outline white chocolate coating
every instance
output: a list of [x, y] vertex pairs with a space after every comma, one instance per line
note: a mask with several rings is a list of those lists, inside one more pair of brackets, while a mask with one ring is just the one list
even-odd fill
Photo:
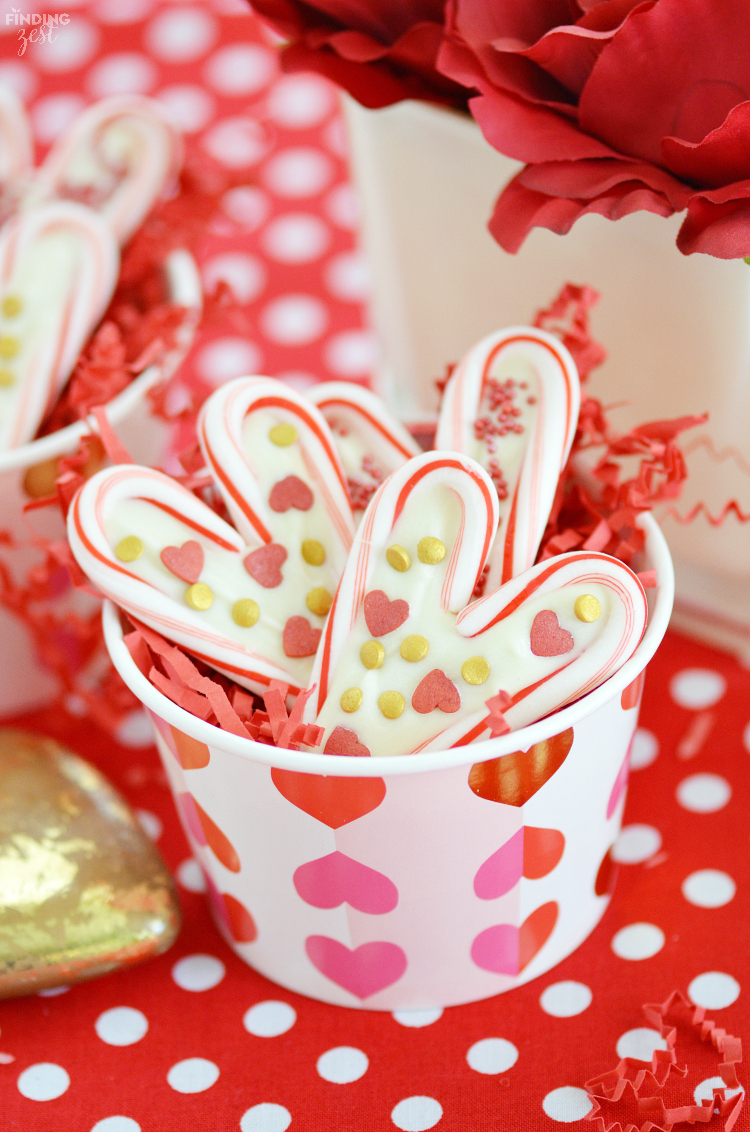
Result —
[[18, 214], [0, 230], [0, 368], [4, 372], [0, 388], [0, 451], [14, 448], [33, 438], [45, 412], [66, 381], [81, 350], [109, 302], [116, 283], [119, 266], [118, 248], [107, 224], [93, 211], [73, 202], [54, 202]]
[[[582, 553], [559, 556], [532, 568], [495, 592], [467, 606], [473, 585], [485, 562], [497, 520], [496, 499], [490, 479], [472, 459], [435, 452], [418, 457], [392, 476], [372, 501], [359, 530], [322, 639], [311, 681], [319, 686], [308, 703], [308, 714], [325, 728], [324, 744], [337, 726], [352, 731], [373, 756], [395, 755], [464, 744], [489, 735], [487, 700], [505, 691], [512, 701], [503, 714], [511, 728], [521, 727], [581, 696], [604, 681], [631, 656], [642, 636], [647, 614], [645, 594], [635, 575], [619, 561], [600, 554]], [[404, 608], [391, 605], [380, 625], [367, 617], [366, 597], [380, 590], [390, 602], [407, 602], [409, 615], [389, 629], [388, 618], [398, 621]], [[436, 671], [442, 675], [426, 681], [452, 710], [415, 710], [413, 696], [425, 708], [423, 679]], [[440, 562], [420, 562], [419, 543], [424, 537], [440, 539], [447, 551]], [[575, 614], [575, 600], [586, 594], [598, 599], [601, 611], [595, 621], [584, 622]], [[363, 644], [376, 639], [386, 652], [381, 666], [367, 669], [360, 656]], [[480, 684], [463, 678], [462, 669], [471, 658], [484, 660], [490, 672]], [[402, 713], [391, 719], [378, 703], [383, 693], [398, 693], [403, 699]], [[427, 654], [417, 660], [404, 659], [405, 639], [416, 636], [427, 642]], [[411, 557], [408, 570], [395, 569], [387, 560], [387, 550], [396, 543]], [[354, 687], [363, 693], [356, 711], [344, 711], [340, 697]], [[552, 630], [535, 628], [539, 615], [554, 622]]]
[[533, 565], [547, 521], [561, 471], [565, 465], [576, 430], [580, 401], [580, 385], [574, 361], [565, 347], [552, 335], [531, 327], [513, 327], [485, 337], [464, 356], [446, 386], [436, 437], [436, 448], [463, 452], [478, 461], [494, 480], [500, 496], [500, 529], [489, 560], [488, 592]]

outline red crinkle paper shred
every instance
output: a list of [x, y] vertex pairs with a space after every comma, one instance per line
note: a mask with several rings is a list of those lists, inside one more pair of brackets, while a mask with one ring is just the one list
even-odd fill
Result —
[[[623, 1058], [615, 1069], [587, 1081], [584, 1086], [592, 1102], [592, 1107], [585, 1119], [595, 1123], [596, 1132], [670, 1132], [676, 1124], [708, 1124], [716, 1114], [722, 1119], [723, 1132], [731, 1132], [743, 1107], [744, 1091], [727, 1097], [726, 1089], [740, 1087], [736, 1069], [742, 1058], [741, 1041], [707, 1019], [705, 1008], [696, 1006], [679, 991], [674, 991], [663, 1004], [644, 1004], [643, 1011], [648, 1022], [665, 1040], [667, 1048], [654, 1050], [650, 1068], [644, 1068], [644, 1062], [633, 1058]], [[678, 1065], [677, 1043], [679, 1028], [694, 1031], [702, 1041], [711, 1043], [720, 1057], [717, 1072], [726, 1087], [713, 1088], [712, 1097], [700, 1104], [692, 1103], [668, 1109], [660, 1093], [672, 1073], [684, 1078], [688, 1072], [688, 1065]], [[635, 1099], [642, 1124], [623, 1123], [608, 1118], [605, 1106], [628, 1096]]]

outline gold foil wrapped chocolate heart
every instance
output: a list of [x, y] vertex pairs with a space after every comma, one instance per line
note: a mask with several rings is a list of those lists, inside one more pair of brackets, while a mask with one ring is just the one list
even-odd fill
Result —
[[180, 910], [173, 882], [156, 849], [141, 830], [127, 804], [95, 768], [49, 739], [16, 730], [0, 730], [0, 997], [12, 997], [58, 985], [74, 983], [130, 965], [166, 950], [173, 943], [180, 926]]

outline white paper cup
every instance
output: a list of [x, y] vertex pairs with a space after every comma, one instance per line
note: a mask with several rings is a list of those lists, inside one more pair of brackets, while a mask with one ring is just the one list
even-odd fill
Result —
[[[0, 717], [48, 705], [61, 690], [60, 680], [44, 659], [47, 646], [69, 648], [71, 670], [77, 665], [75, 636], [60, 642], [65, 633], [64, 618], [73, 615], [89, 616], [96, 608], [96, 599], [74, 590], [62, 566], [55, 593], [43, 595], [32, 605], [36, 631], [24, 617], [13, 612], [6, 604], [0, 605], [0, 638], [5, 656], [12, 657], [0, 686]], [[179, 330], [175, 347], [157, 364], [150, 365], [107, 405], [108, 419], [136, 461], [151, 466], [160, 464], [169, 439], [167, 425], [152, 413], [147, 392], [174, 373], [190, 346], [200, 315], [202, 296], [199, 272], [191, 255], [180, 249], [168, 255], [165, 265], [171, 301], [187, 307], [188, 313]], [[60, 514], [51, 508], [34, 512], [27, 520], [22, 511], [29, 498], [23, 482], [30, 469], [76, 452], [81, 436], [92, 430], [88, 422], [80, 421], [0, 455], [0, 530], [22, 545], [0, 549], [0, 566], [16, 586], [29, 586], [35, 569], [44, 559], [43, 551], [30, 544], [33, 531], [49, 539], [65, 539], [64, 523]]]
[[658, 587], [650, 592], [651, 619], [637, 651], [616, 675], [587, 696], [550, 717], [508, 735], [456, 749], [388, 758], [351, 758], [278, 749], [232, 735], [189, 714], [162, 695], [138, 670], [125, 646], [118, 611], [107, 601], [104, 611], [105, 640], [117, 671], [150, 712], [159, 748], [191, 847], [207, 876], [211, 906], [221, 932], [238, 955], [264, 975], [291, 990], [334, 1004], [378, 1010], [418, 1009], [476, 1001], [523, 984], [559, 963], [589, 935], [607, 906], [615, 874], [609, 851], [619, 831], [627, 783], [630, 744], [637, 723], [643, 671], [666, 631], [673, 601], [673, 571], [667, 546], [652, 517], [642, 519], [647, 538], [637, 569], [656, 568]]

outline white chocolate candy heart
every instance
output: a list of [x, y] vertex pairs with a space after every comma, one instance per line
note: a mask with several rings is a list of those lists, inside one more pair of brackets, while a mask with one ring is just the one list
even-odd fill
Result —
[[372, 392], [350, 382], [328, 382], [312, 387], [306, 395], [318, 408], [330, 427], [345, 473], [355, 518], [360, 519], [370, 499], [385, 478], [411, 458], [420, 454], [421, 448], [411, 435], [388, 411], [382, 399]]
[[323, 625], [351, 543], [354, 528], [341, 470], [328, 428], [317, 410], [292, 390], [271, 378], [240, 378], [218, 389], [205, 404], [199, 423], [199, 435], [209, 467], [240, 533], [181, 485], [161, 473], [130, 464], [98, 473], [76, 495], [68, 517], [69, 542], [79, 565], [96, 586], [130, 614], [248, 688], [260, 692], [273, 680], [285, 681], [294, 695], [307, 683]]
[[168, 120], [160, 103], [138, 95], [119, 95], [96, 102], [77, 118], [71, 127], [52, 148], [38, 171], [28, 195], [31, 204], [54, 198], [75, 199], [100, 212], [110, 225], [120, 243], [124, 244], [140, 225], [167, 183], [179, 170], [182, 160], [182, 138]]
[[54, 202], [16, 215], [0, 230], [0, 451], [13, 448], [33, 438], [48, 406], [66, 382], [79, 353], [108, 304], [118, 276], [119, 258], [117, 246], [107, 224], [93, 211], [73, 202]]
[[567, 350], [555, 336], [531, 327], [513, 327], [490, 335], [473, 347], [457, 366], [446, 387], [434, 447], [462, 452], [477, 460], [492, 477], [500, 500], [500, 528], [490, 556], [486, 588], [488, 592], [533, 565], [555, 495], [559, 476], [567, 460], [576, 429], [580, 402], [580, 387], [575, 363]]
[[485, 563], [497, 522], [497, 497], [488, 475], [470, 457], [436, 451], [416, 458], [392, 475], [371, 501], [356, 537], [320, 645], [310, 683], [318, 685], [307, 706], [307, 717], [325, 728], [324, 746], [335, 754], [338, 736], [364, 745], [372, 755], [396, 755], [463, 744], [530, 723], [593, 689], [615, 672], [636, 649], [646, 624], [647, 608], [644, 590], [630, 569], [609, 556], [585, 552], [560, 556], [532, 568], [487, 597], [466, 606]]

